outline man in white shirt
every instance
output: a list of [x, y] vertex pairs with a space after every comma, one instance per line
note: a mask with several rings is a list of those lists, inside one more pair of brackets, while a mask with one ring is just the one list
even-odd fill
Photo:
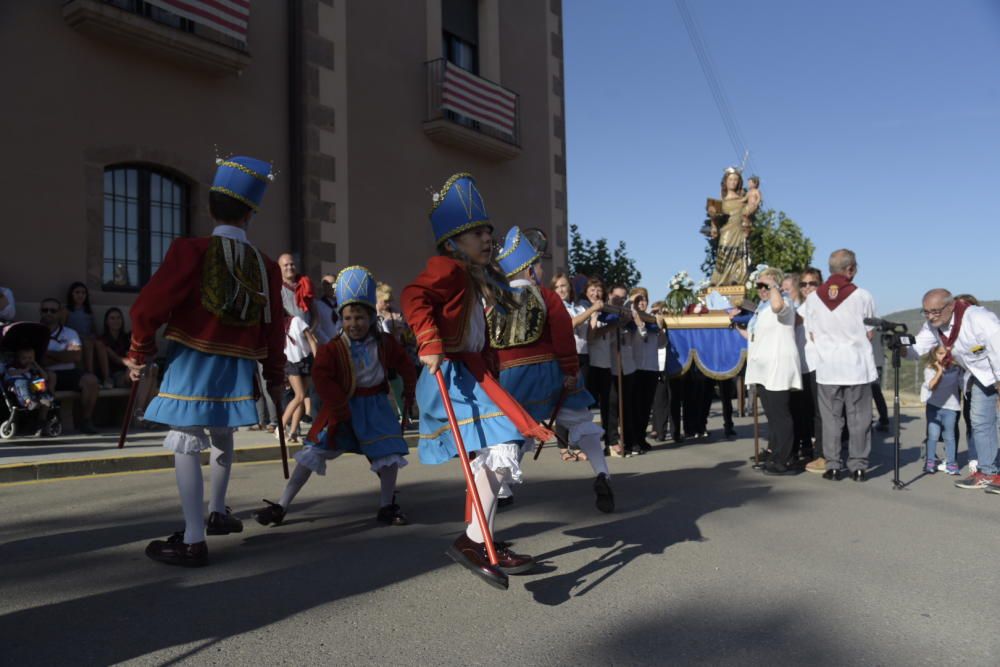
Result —
[[967, 478], [956, 483], [956, 487], [971, 489], [983, 488], [990, 493], [1000, 494], [1000, 476], [998, 472], [998, 390], [1000, 386], [1000, 319], [987, 309], [955, 300], [947, 289], [937, 288], [927, 292], [923, 299], [923, 313], [927, 321], [917, 335], [914, 347], [903, 348], [906, 357], [913, 358], [925, 354], [938, 345], [944, 345], [954, 362], [965, 370], [970, 384], [970, 419], [979, 462], [978, 469]]
[[50, 338], [47, 351], [42, 364], [54, 377], [51, 387], [51, 391], [62, 390], [80, 391], [81, 397], [80, 405], [81, 413], [81, 421], [79, 429], [83, 434], [98, 434], [91, 418], [99, 395], [99, 383], [95, 375], [80, 370], [77, 365], [82, 357], [82, 347], [80, 338], [76, 331], [59, 323], [58, 314], [62, 305], [55, 298], [47, 298], [40, 303], [40, 322], [50, 329]]
[[847, 467], [855, 481], [865, 482], [871, 443], [872, 397], [871, 384], [877, 377], [871, 342], [873, 331], [862, 320], [875, 316], [874, 299], [868, 291], [854, 285], [853, 280], [857, 273], [856, 256], [851, 250], [841, 249], [832, 253], [829, 260], [830, 278], [806, 299], [804, 323], [808, 337], [812, 342], [823, 433], [822, 437], [826, 467], [823, 477], [829, 480], [840, 480], [842, 467], [841, 436], [845, 413], [849, 438], [849, 456]]

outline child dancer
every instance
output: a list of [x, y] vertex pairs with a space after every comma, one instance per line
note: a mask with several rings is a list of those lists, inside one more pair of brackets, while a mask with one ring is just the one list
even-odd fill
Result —
[[247, 239], [247, 228], [272, 177], [270, 164], [247, 156], [220, 160], [209, 196], [209, 211], [217, 224], [209, 238], [175, 238], [156, 273], [141, 291], [130, 312], [133, 326], [131, 347], [125, 361], [133, 381], [139, 381], [149, 359], [155, 356], [157, 328], [166, 323], [165, 337], [172, 342], [169, 365], [158, 394], [146, 410], [144, 419], [171, 426], [163, 445], [174, 452], [176, 477], [186, 528], [165, 540], [156, 540], [147, 545], [146, 556], [171, 565], [202, 566], [208, 563], [200, 452], [210, 448], [211, 490], [207, 528], [208, 535], [239, 533], [243, 528], [241, 521], [230, 513], [225, 503], [233, 455], [233, 432], [236, 427], [257, 424], [255, 389], [258, 359], [271, 396], [280, 402], [285, 356], [280, 272], [276, 263], [265, 257]]
[[510, 229], [496, 260], [515, 291], [516, 307], [503, 312], [494, 307], [487, 318], [490, 344], [498, 350], [501, 385], [524, 406], [535, 419], [542, 422], [548, 419], [565, 391], [556, 419], [557, 424], [568, 429], [569, 443], [585, 452], [596, 476], [593, 484], [597, 508], [603, 512], [613, 512], [614, 502], [602, 441], [603, 429], [595, 423], [589, 409], [594, 399], [585, 388], [580, 373], [572, 322], [557, 293], [541, 286], [543, 277], [539, 254], [516, 226]]
[[312, 378], [322, 401], [322, 409], [304, 442], [303, 448], [294, 455], [298, 463], [278, 503], [264, 499], [266, 506], [255, 513], [256, 520], [263, 525], [279, 525], [284, 519], [291, 503], [313, 472], [325, 476], [326, 462], [345, 452], [363, 453], [370, 460], [370, 470], [379, 476], [381, 484], [381, 500], [376, 519], [388, 525], [406, 525], [407, 519], [394, 500], [398, 470], [407, 464], [408, 448], [388, 398], [388, 372], [394, 370], [402, 377], [404, 401], [408, 407], [413, 401], [416, 371], [404, 348], [390, 335], [384, 335], [379, 329], [376, 317], [376, 283], [368, 270], [360, 265], [343, 269], [336, 279], [336, 296], [343, 332], [318, 349]]
[[420, 461], [437, 465], [456, 457], [457, 451], [435, 375], [440, 369], [467, 449], [478, 454], [472, 462], [472, 470], [488, 525], [481, 525], [475, 515], [467, 529], [449, 548], [448, 555], [495, 587], [507, 588], [507, 574], [529, 570], [535, 561], [529, 556], [516, 554], [500, 542], [496, 544], [500, 566], [492, 567], [486, 554], [484, 532], [491, 531], [498, 492], [503, 481], [520, 481], [519, 450], [526, 436], [547, 439], [553, 435], [529, 416], [487, 370], [485, 308], [503, 307], [503, 290], [509, 290], [503, 277], [491, 269], [492, 249], [492, 227], [480, 194], [471, 175], [463, 173], [452, 176], [435, 196], [430, 216], [439, 255], [431, 258], [423, 272], [402, 292], [402, 305], [407, 320], [416, 337], [420, 359], [426, 367], [417, 384], [417, 398], [420, 409]]
[[927, 436], [925, 470], [926, 474], [934, 474], [937, 466], [936, 451], [939, 438], [945, 441], [945, 472], [950, 475], [958, 475], [956, 429], [961, 408], [960, 397], [962, 371], [948, 357], [946, 347], [939, 345], [930, 351], [927, 357], [928, 362], [924, 372], [924, 382], [921, 388], [921, 400], [926, 403]]

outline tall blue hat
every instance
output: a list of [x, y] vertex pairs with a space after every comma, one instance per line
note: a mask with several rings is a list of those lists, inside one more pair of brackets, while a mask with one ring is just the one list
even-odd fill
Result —
[[508, 231], [503, 244], [497, 256], [497, 262], [508, 279], [539, 261], [540, 254], [516, 225]]
[[357, 265], [348, 267], [340, 271], [336, 279], [335, 292], [338, 310], [342, 310], [345, 306], [353, 304], [360, 304], [370, 307], [372, 311], [376, 309], [376, 282], [371, 273], [366, 267]]
[[485, 205], [471, 174], [462, 172], [455, 174], [449, 178], [439, 192], [433, 195], [433, 205], [430, 215], [431, 223], [437, 244], [476, 227], [487, 226], [492, 227]]
[[235, 156], [228, 158], [215, 160], [218, 166], [212, 186], [209, 190], [226, 195], [243, 203], [250, 207], [254, 212], [258, 212], [261, 201], [269, 183], [274, 180], [271, 164], [254, 158], [242, 156]]

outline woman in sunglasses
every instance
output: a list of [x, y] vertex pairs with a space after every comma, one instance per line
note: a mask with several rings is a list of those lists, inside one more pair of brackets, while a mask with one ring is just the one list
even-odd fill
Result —
[[808, 472], [824, 473], [826, 468], [822, 445], [822, 424], [816, 382], [815, 351], [812, 343], [805, 334], [804, 305], [806, 300], [823, 282], [821, 269], [808, 267], [802, 271], [799, 281], [799, 292], [801, 296], [801, 303], [797, 308], [798, 316], [797, 329], [801, 330], [804, 342], [802, 356], [802, 374], [804, 401], [807, 406], [812, 405], [805, 412], [805, 433], [812, 443], [812, 460], [805, 466]]
[[799, 355], [795, 342], [796, 311], [789, 297], [782, 293], [780, 286], [785, 275], [777, 268], [767, 268], [760, 272], [756, 286], [759, 298], [759, 305], [746, 330], [738, 329], [749, 341], [745, 383], [757, 385], [768, 421], [768, 443], [771, 454], [762, 469], [765, 474], [774, 475], [792, 474], [796, 471], [787, 465], [792, 452], [794, 433], [791, 405], [791, 394], [802, 389], [801, 367]]

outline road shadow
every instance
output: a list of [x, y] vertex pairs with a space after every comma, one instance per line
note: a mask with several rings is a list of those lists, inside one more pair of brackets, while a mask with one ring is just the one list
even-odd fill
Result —
[[544, 563], [577, 551], [588, 549], [603, 552], [578, 569], [567, 571], [556, 570], [554, 575], [529, 581], [525, 586], [539, 603], [554, 606], [584, 595], [603, 584], [634, 560], [642, 556], [660, 556], [671, 546], [684, 542], [706, 541], [696, 523], [702, 516], [723, 509], [735, 508], [767, 495], [772, 487], [760, 483], [760, 478], [738, 478], [738, 470], [746, 465], [740, 461], [726, 461], [712, 467], [614, 476], [615, 489], [623, 489], [618, 504], [620, 510], [642, 512], [601, 523], [564, 531], [564, 535], [574, 539], [565, 547], [535, 556]]

